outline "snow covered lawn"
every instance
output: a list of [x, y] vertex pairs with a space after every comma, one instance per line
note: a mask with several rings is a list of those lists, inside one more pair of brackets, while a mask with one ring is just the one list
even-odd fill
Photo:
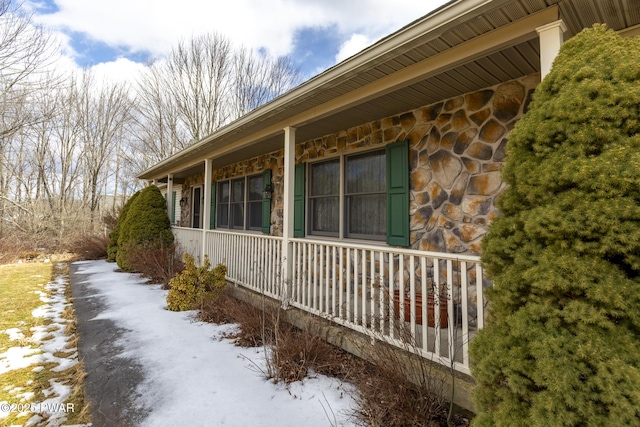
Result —
[[[2, 339], [4, 345], [0, 347], [0, 375], [3, 397], [0, 402], [0, 424], [22, 422], [26, 426], [58, 426], [67, 422], [69, 414], [82, 409], [67, 401], [74, 389], [70, 383], [75, 371], [70, 369], [78, 363], [78, 356], [73, 335], [67, 335], [67, 325], [72, 321], [64, 315], [69, 303], [65, 294], [68, 284], [62, 274], [49, 283], [45, 283], [52, 270], [51, 265], [28, 264], [21, 266], [2, 266], [2, 308], [2, 325], [15, 325], [0, 331], [7, 336]], [[16, 278], [20, 283], [8, 283], [9, 278]], [[40, 305], [33, 299], [32, 295], [40, 301]]]
[[265, 369], [264, 348], [252, 349], [240, 348], [221, 336], [233, 329], [234, 325], [217, 325], [195, 321], [193, 312], [171, 312], [166, 309], [166, 292], [157, 285], [148, 285], [140, 276], [114, 271], [118, 266], [102, 261], [78, 262], [78, 273], [88, 275], [88, 280], [81, 285], [90, 287], [102, 297], [108, 308], [95, 319], [109, 319], [118, 326], [127, 330], [118, 344], [124, 349], [120, 356], [137, 360], [143, 368], [144, 381], [137, 391], [141, 396], [136, 403], [137, 410], [150, 413], [142, 425], [155, 427], [164, 426], [293, 426], [300, 427], [351, 425], [347, 412], [355, 404], [347, 391], [347, 385], [335, 379], [319, 376], [286, 386], [266, 380], [261, 370]]

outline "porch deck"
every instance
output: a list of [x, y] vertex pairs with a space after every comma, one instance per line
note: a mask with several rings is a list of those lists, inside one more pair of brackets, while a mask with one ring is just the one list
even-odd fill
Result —
[[[483, 326], [486, 303], [482, 290], [491, 284], [484, 279], [479, 257], [337, 242], [305, 239], [292, 239], [288, 249], [283, 248], [283, 238], [273, 236], [174, 227], [173, 232], [182, 249], [200, 261], [205, 253], [212, 264], [222, 263], [227, 266], [227, 280], [280, 301], [284, 307], [290, 305], [338, 324], [419, 354], [423, 357], [469, 375], [468, 343]], [[432, 307], [425, 303], [429, 294], [438, 295]], [[447, 311], [442, 320], [432, 314]], [[406, 299], [401, 304], [399, 295], [404, 295]], [[287, 258], [294, 261], [287, 264]]]

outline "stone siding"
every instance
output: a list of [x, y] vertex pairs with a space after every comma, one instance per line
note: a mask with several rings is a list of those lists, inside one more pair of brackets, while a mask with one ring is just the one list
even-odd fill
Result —
[[500, 170], [504, 160], [508, 134], [526, 109], [534, 89], [539, 83], [539, 75], [533, 75], [425, 107], [399, 117], [404, 131], [411, 142], [410, 154], [411, 162], [411, 247], [418, 249], [442, 252], [479, 254], [481, 237], [486, 233], [488, 225], [498, 213], [495, 202], [505, 184], [501, 181]]
[[[505, 188], [499, 173], [504, 160], [508, 134], [526, 109], [534, 89], [539, 83], [539, 75], [532, 75], [400, 114], [378, 120], [316, 139], [297, 143], [295, 149], [296, 163], [372, 148], [380, 148], [389, 143], [406, 139], [410, 141], [410, 180], [411, 248], [441, 252], [479, 254], [481, 240], [490, 222], [498, 213], [495, 203], [496, 197]], [[274, 187], [272, 213], [272, 235], [282, 235], [283, 150], [230, 165], [213, 171], [214, 181], [258, 173], [267, 168], [271, 168]], [[183, 195], [189, 196], [189, 186], [204, 182], [202, 175], [187, 180], [183, 186]], [[188, 226], [188, 203], [182, 212], [183, 225]]]

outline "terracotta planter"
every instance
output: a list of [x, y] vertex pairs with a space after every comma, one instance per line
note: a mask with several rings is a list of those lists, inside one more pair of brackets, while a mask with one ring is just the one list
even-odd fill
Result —
[[[427, 322], [429, 327], [434, 327], [436, 326], [434, 317], [435, 309], [434, 293], [429, 293], [427, 299]], [[440, 300], [440, 313], [439, 324], [440, 328], [446, 328], [448, 325], [448, 306], [444, 298]], [[422, 294], [416, 294], [415, 303], [415, 310], [416, 324], [422, 325]], [[405, 295], [404, 302], [404, 319], [407, 323], [411, 321], [411, 298]], [[399, 304], [400, 300], [400, 290], [394, 290], [394, 312], [397, 319], [400, 315], [400, 308]]]

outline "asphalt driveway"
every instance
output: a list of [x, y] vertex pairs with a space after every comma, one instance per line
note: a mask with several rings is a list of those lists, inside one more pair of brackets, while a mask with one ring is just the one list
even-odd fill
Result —
[[70, 263], [70, 280], [75, 311], [77, 319], [78, 348], [80, 360], [84, 363], [84, 368], [87, 373], [85, 380], [85, 398], [90, 404], [93, 426], [98, 427], [124, 426], [129, 427], [137, 425], [146, 417], [148, 412], [136, 404], [136, 400], [139, 396], [136, 391], [143, 378], [141, 366], [135, 361], [122, 356], [122, 347], [117, 344], [117, 340], [121, 337], [125, 330], [115, 325], [113, 321], [106, 319], [95, 319], [108, 307], [97, 292], [89, 288], [86, 274], [78, 273], [78, 265]]

